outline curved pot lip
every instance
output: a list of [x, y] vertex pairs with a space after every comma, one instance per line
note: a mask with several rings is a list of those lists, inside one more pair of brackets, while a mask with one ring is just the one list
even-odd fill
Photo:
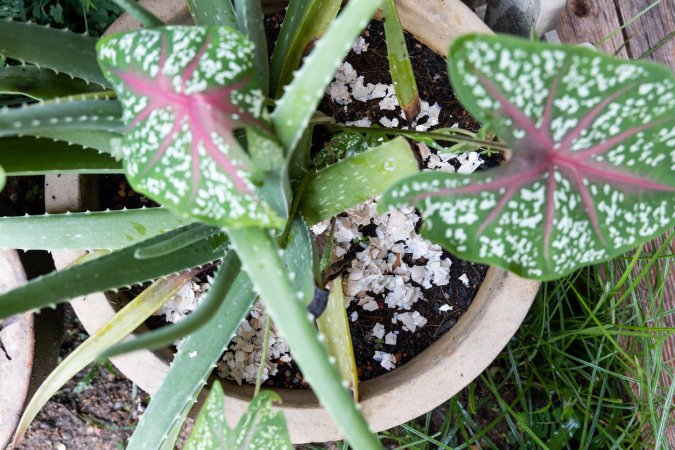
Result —
[[[360, 384], [361, 407], [373, 431], [381, 431], [408, 421], [436, 407], [461, 390], [484, 370], [501, 351], [522, 323], [538, 291], [539, 282], [523, 279], [502, 269], [491, 266], [472, 304], [455, 326], [413, 360], [391, 372]], [[490, 33], [486, 25], [459, 0], [397, 0], [402, 26], [423, 43], [445, 57], [451, 38], [475, 32]], [[311, 391], [277, 390], [284, 401], [279, 407], [285, 414], [292, 440], [295, 444], [338, 440], [343, 437]], [[168, 369], [167, 359], [149, 351], [140, 351], [114, 358], [113, 362], [125, 375], [151, 394], [157, 389]], [[94, 294], [74, 301], [73, 307], [88, 332], [92, 333], [110, 319], [115, 311], [103, 294]], [[48, 210], [78, 209], [82, 195], [77, 176], [63, 176], [58, 179], [50, 176], [48, 188], [52, 191], [44, 198], [71, 199], [71, 205], [48, 206]], [[253, 393], [253, 387], [226, 383], [222, 384], [225, 390], [228, 421], [234, 424], [244, 412]], [[141, 0], [141, 4], [169, 23], [184, 23], [190, 19], [183, 0]], [[110, 27], [106, 34], [137, 28], [140, 24], [125, 14]], [[58, 269], [67, 265], [81, 252], [60, 252], [53, 252]], [[266, 0], [266, 4], [280, 5], [280, 0]], [[430, 27], [428, 23], [440, 23], [442, 27]]]
[[[12, 360], [7, 360], [4, 353], [0, 353], [0, 403], [2, 410], [2, 420], [0, 420], [0, 448], [5, 448], [9, 443], [20, 418], [29, 389], [33, 368], [35, 352], [35, 324], [33, 314], [24, 314], [15, 323], [2, 330], [3, 343]], [[26, 283], [27, 277], [18, 254], [15, 250], [0, 249], [0, 293]]]

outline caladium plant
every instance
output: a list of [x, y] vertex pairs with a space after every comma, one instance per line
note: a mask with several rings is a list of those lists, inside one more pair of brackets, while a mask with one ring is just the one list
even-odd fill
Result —
[[449, 73], [457, 95], [470, 113], [493, 129], [512, 151], [508, 161], [497, 168], [469, 175], [424, 172], [399, 183], [385, 195], [381, 208], [412, 204], [422, 211], [424, 222], [422, 234], [463, 258], [502, 266], [526, 277], [546, 280], [562, 276], [581, 266], [609, 259], [662, 233], [673, 224], [675, 215], [675, 77], [666, 67], [640, 62], [629, 62], [600, 54], [590, 49], [568, 46], [555, 46], [503, 36], [483, 36], [473, 35], [454, 40], [449, 53]]
[[[147, 29], [102, 39], [97, 45], [100, 64], [105, 75], [113, 85], [124, 108], [123, 119], [128, 126], [120, 149], [127, 176], [135, 189], [148, 195], [180, 215], [193, 217], [213, 225], [280, 227], [284, 222], [258, 194], [256, 185], [262, 184], [262, 173], [235, 137], [235, 130], [253, 127], [262, 133], [270, 133], [270, 128], [263, 114], [264, 96], [255, 73], [252, 43], [238, 31], [225, 27], [202, 27], [173, 26], [160, 29]], [[280, 148], [266, 140], [257, 140], [273, 151]]]

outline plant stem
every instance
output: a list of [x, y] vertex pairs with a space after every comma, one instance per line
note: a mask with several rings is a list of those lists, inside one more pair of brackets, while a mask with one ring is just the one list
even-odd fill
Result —
[[358, 409], [349, 391], [342, 384], [342, 380], [321, 341], [313, 322], [313, 316], [307, 312], [304, 304], [293, 288], [287, 269], [282, 260], [276, 243], [269, 231], [259, 228], [227, 229], [233, 246], [239, 255], [244, 268], [248, 273], [255, 288], [265, 302], [267, 310], [292, 350], [293, 355], [305, 378], [312, 387], [320, 402], [330, 413], [341, 431], [355, 449], [381, 449], [377, 438], [369, 429], [368, 425]]
[[254, 393], [254, 397], [257, 396], [260, 391], [261, 386], [268, 355], [269, 338], [271, 326], [271, 319], [268, 312], [265, 310], [265, 316], [264, 333], [263, 337], [261, 359], [256, 377], [256, 381]]
[[445, 129], [442, 131], [416, 131], [399, 129], [363, 127], [348, 126], [339, 124], [324, 124], [327, 128], [337, 131], [348, 131], [380, 136], [403, 136], [415, 140], [426, 140], [430, 139], [440, 141], [460, 143], [470, 143], [502, 151], [509, 151], [509, 148], [502, 142], [481, 140], [466, 135], [466, 130], [459, 129], [456, 131], [450, 131], [453, 129]]

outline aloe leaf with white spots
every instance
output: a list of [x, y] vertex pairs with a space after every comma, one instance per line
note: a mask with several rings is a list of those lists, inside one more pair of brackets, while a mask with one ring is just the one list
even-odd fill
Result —
[[467, 176], [428, 172], [400, 182], [389, 191], [381, 204], [383, 208], [411, 203], [421, 209], [424, 220], [423, 235], [466, 259], [498, 265], [530, 278], [553, 279], [564, 275], [579, 267], [611, 258], [660, 234], [673, 225], [675, 216], [675, 77], [666, 67], [640, 62], [628, 62], [579, 47], [549, 45], [503, 36], [475, 36], [456, 39], [450, 48], [449, 71], [456, 93], [469, 112], [492, 129], [513, 150], [509, 160], [497, 168]]
[[170, 231], [188, 224], [189, 220], [177, 217], [164, 208], [143, 208], [112, 211], [88, 212], [5, 217], [0, 220], [0, 248], [31, 250], [84, 250], [101, 249], [111, 250], [125, 247]]
[[256, 168], [235, 137], [234, 129], [252, 127], [267, 132], [269, 127], [263, 115], [264, 97], [257, 80], [253, 60], [253, 46], [241, 33], [226, 27], [201, 27], [171, 26], [158, 29], [142, 30], [104, 38], [98, 44], [99, 61], [104, 73], [113, 85], [123, 106], [123, 118], [128, 128], [122, 142], [122, 155], [127, 176], [135, 190], [142, 192], [179, 214], [193, 217], [208, 223], [232, 227], [249, 226], [280, 227], [284, 222], [257, 194], [257, 185], [261, 184], [264, 174]]

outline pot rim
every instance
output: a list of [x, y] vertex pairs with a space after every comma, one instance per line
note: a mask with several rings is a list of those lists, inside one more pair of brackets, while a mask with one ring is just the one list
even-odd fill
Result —
[[[414, 359], [393, 371], [360, 384], [361, 408], [373, 431], [381, 431], [399, 425], [431, 410], [456, 394], [481, 373], [501, 351], [518, 329], [536, 296], [540, 282], [524, 279], [502, 269], [490, 267], [471, 305], [452, 328]], [[468, 33], [491, 33], [486, 25], [460, 0], [396, 0], [402, 26], [428, 47], [445, 57], [451, 38]], [[343, 438], [327, 412], [319, 404], [311, 390], [275, 390], [281, 395], [283, 403], [277, 408], [284, 411], [293, 443], [324, 442]], [[151, 395], [156, 391], [168, 370], [170, 357], [146, 350], [111, 358], [122, 373]], [[79, 176], [68, 175], [59, 177], [49, 176], [46, 185], [47, 211], [52, 212], [81, 209], [84, 195]], [[98, 293], [73, 300], [72, 305], [89, 334], [94, 332], [113, 317], [115, 310], [104, 294]], [[178, 24], [190, 19], [184, 0], [141, 0], [141, 4], [167, 23]], [[228, 421], [235, 424], [244, 412], [253, 393], [253, 386], [240, 386], [224, 381], [223, 387], [225, 391]], [[54, 251], [53, 255], [57, 269], [62, 269], [84, 253], [80, 251]], [[110, 27], [105, 34], [138, 28], [138, 23], [126, 13]], [[280, 0], [269, 0], [264, 3], [280, 6]], [[205, 398], [208, 389], [203, 389], [198, 404]], [[428, 23], [440, 23], [441, 27], [429, 27]]]

